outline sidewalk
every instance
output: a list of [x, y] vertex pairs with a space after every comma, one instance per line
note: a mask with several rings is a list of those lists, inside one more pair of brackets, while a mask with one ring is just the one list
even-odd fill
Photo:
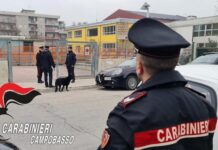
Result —
[[[87, 79], [76, 79], [76, 82], [74, 83], [70, 83], [69, 88], [69, 90], [74, 90], [92, 88], [96, 87], [95, 79], [93, 78], [87, 78], [89, 79], [85, 78]], [[25, 83], [16, 83], [19, 85], [23, 87], [27, 87], [25, 88], [30, 87], [35, 88], [37, 91], [42, 92], [54, 92], [55, 90], [55, 88], [46, 88], [44, 84], [40, 84], [33, 82], [27, 82]], [[53, 81], [53, 86], [55, 83], [55, 81]], [[64, 90], [65, 92], [65, 89]]]

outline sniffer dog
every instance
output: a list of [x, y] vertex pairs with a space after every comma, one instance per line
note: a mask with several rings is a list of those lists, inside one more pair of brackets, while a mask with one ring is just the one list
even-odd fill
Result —
[[59, 92], [61, 92], [65, 89], [63, 88], [66, 87], [66, 91], [68, 91], [68, 87], [72, 78], [73, 77], [70, 76], [66, 77], [58, 77], [60, 78], [56, 79], [55, 84], [55, 91], [56, 93], [59, 89]]

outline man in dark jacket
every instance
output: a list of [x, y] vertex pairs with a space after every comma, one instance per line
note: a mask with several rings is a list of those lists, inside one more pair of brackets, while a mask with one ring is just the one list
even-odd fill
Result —
[[182, 48], [186, 48], [190, 45], [183, 37], [165, 25], [155, 20], [146, 18], [135, 23], [131, 28], [128, 35], [130, 41], [134, 44], [137, 53], [136, 60], [136, 71], [138, 76], [142, 83], [137, 89], [136, 91], [122, 100], [109, 115], [107, 122], [108, 128], [103, 131], [102, 142], [98, 149], [99, 150], [183, 150], [213, 150], [213, 136], [215, 131], [217, 119], [216, 113], [214, 109], [205, 99], [201, 94], [187, 88], [186, 87], [187, 82], [181, 74], [173, 69], [177, 64], [181, 47]]
[[36, 59], [37, 73], [37, 77], [38, 83], [44, 83], [42, 80], [42, 74], [43, 72], [41, 68], [41, 62], [42, 64], [41, 59], [41, 57], [43, 49], [43, 46], [41, 46], [40, 48], [39, 46], [39, 51], [36, 55]]
[[68, 53], [66, 58], [66, 62], [65, 62], [68, 73], [68, 76], [71, 76], [72, 80], [72, 83], [76, 82], [75, 81], [75, 76], [74, 69], [76, 62], [76, 55], [72, 50], [72, 46], [69, 46], [68, 49]]
[[[44, 73], [45, 82], [45, 86], [48, 87], [55, 87], [52, 84], [53, 75], [53, 71], [52, 67], [55, 68], [55, 66], [53, 58], [50, 51], [49, 52], [48, 48], [45, 48], [42, 53], [41, 59], [42, 61], [42, 69]], [[48, 75], [49, 77], [49, 83], [48, 80]]]

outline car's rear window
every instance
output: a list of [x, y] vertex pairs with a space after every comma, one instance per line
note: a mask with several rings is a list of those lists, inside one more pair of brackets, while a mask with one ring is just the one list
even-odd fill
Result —
[[214, 54], [214, 55], [201, 56], [194, 60], [193, 60], [192, 64], [217, 64], [218, 56], [218, 54]]
[[187, 85], [186, 86], [204, 95], [205, 95], [206, 99], [215, 109], [216, 111], [217, 109], [217, 99], [216, 92], [213, 90], [214, 89], [210, 87], [203, 84], [202, 84], [195, 82], [189, 81]]

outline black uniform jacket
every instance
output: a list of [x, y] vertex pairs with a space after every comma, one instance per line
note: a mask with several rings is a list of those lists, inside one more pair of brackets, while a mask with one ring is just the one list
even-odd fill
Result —
[[52, 66], [55, 67], [54, 61], [52, 56], [50, 52], [46, 51], [43, 51], [40, 58], [42, 59], [40, 59], [41, 65], [41, 69], [45, 71], [46, 71], [50, 70]]
[[164, 72], [158, 73], [150, 78], [147, 82], [143, 84], [132, 94], [121, 101], [109, 115], [107, 123], [108, 128], [104, 132], [101, 146], [97, 149], [102, 150], [132, 150], [134, 149], [139, 150], [143, 149], [148, 150], [213, 150], [213, 136], [216, 126], [217, 117], [214, 108], [201, 96], [185, 87], [187, 81], [176, 71], [166, 71]]
[[71, 52], [68, 52], [66, 59], [66, 62], [65, 63], [67, 67], [71, 67], [75, 65], [76, 63], [76, 57], [75, 53]]
[[36, 55], [36, 66], [39, 67], [41, 66], [41, 58], [42, 52], [40, 50]]

